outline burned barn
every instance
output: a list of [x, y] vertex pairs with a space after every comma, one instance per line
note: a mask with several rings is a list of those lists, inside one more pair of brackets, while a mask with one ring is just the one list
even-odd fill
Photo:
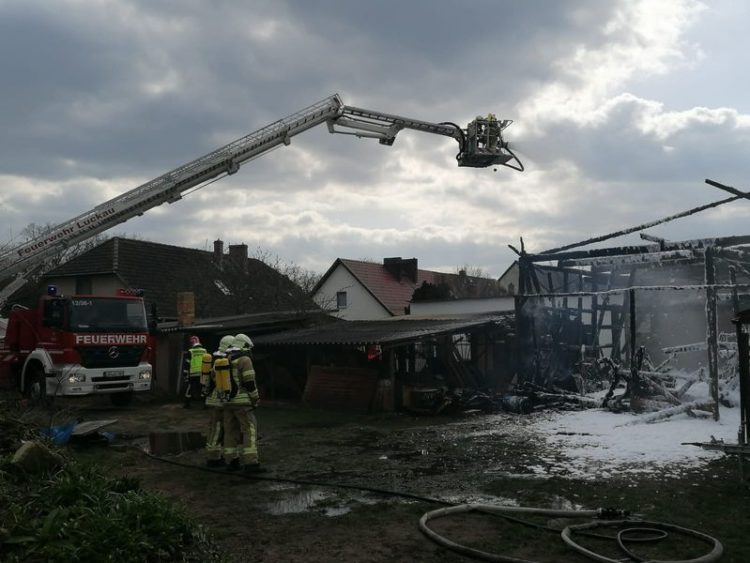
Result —
[[[576, 395], [606, 390], [604, 406], [649, 410], [669, 409], [710, 411], [718, 419], [720, 403], [731, 405], [738, 399], [737, 338], [732, 321], [740, 311], [750, 306], [750, 236], [740, 236], [671, 242], [641, 234], [646, 244], [582, 250], [573, 245], [536, 254], [519, 251], [516, 309], [519, 355], [517, 387], [524, 390]], [[708, 385], [710, 400], [700, 405], [685, 405], [682, 396], [697, 383]]]

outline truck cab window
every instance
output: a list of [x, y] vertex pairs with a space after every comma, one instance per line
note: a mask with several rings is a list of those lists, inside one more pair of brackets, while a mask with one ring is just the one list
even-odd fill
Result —
[[43, 316], [43, 326], [51, 328], [63, 328], [64, 324], [64, 308], [65, 304], [64, 301], [55, 299], [44, 301]]

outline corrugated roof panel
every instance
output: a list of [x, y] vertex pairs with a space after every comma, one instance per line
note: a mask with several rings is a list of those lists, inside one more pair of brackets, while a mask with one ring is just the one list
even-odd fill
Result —
[[253, 340], [257, 346], [288, 345], [352, 345], [385, 344], [418, 339], [432, 335], [457, 333], [465, 330], [494, 325], [510, 328], [514, 325], [512, 312], [507, 314], [457, 319], [393, 319], [366, 321], [342, 321], [326, 325], [268, 335], [259, 336]]

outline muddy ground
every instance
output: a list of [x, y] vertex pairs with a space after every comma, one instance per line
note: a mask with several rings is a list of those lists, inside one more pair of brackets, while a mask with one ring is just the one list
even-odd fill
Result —
[[[426, 499], [455, 503], [474, 502], [557, 508], [617, 507], [639, 513], [649, 520], [665, 521], [716, 536], [725, 546], [723, 561], [750, 562], [750, 535], [748, 491], [740, 482], [736, 460], [723, 457], [677, 479], [654, 472], [633, 478], [586, 482], [538, 473], [558, 453], [528, 428], [535, 415], [465, 413], [459, 416], [440, 418], [398, 414], [364, 416], [310, 410], [299, 405], [263, 403], [258, 411], [260, 457], [268, 471], [257, 480], [221, 470], [206, 470], [199, 440], [204, 433], [209, 411], [200, 408], [184, 409], [177, 403], [142, 398], [127, 408], [113, 408], [104, 398], [82, 401], [57, 401], [49, 418], [55, 425], [72, 420], [117, 420], [105, 427], [111, 442], [99, 437], [89, 442], [69, 445], [72, 455], [104, 464], [114, 474], [138, 477], [145, 488], [158, 491], [184, 506], [195, 518], [209, 528], [230, 561], [301, 562], [469, 561], [428, 540], [417, 528], [422, 514], [444, 506]], [[563, 544], [559, 534], [489, 516], [469, 514], [432, 521], [432, 528], [453, 540], [489, 552], [538, 561], [563, 562], [589, 561]], [[656, 546], [637, 547], [642, 552], [665, 560], [695, 557], [708, 549], [697, 541], [673, 536]], [[610, 557], [621, 557], [613, 541], [582, 540]]]

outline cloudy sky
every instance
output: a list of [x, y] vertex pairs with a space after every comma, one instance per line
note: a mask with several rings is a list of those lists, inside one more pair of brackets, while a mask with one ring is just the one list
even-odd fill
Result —
[[[392, 147], [353, 137], [330, 135], [324, 125], [293, 138], [291, 144], [244, 165], [238, 173], [112, 229], [109, 233], [198, 248], [211, 248], [215, 238], [277, 255], [282, 261], [323, 273], [336, 257], [381, 261], [386, 256], [418, 257], [420, 267], [451, 272], [465, 264], [497, 277], [515, 258], [508, 246], [523, 237], [528, 251], [538, 251], [651, 221], [727, 196], [704, 183], [705, 177], [747, 190], [750, 144], [749, 3], [729, 1], [661, 0], [536, 0], [523, 2], [499, 0], [387, 0], [376, 2], [337, 0], [0, 0], [0, 243], [20, 243], [27, 224], [59, 224], [111, 198], [336, 92], [347, 104], [428, 121], [466, 123], [476, 115], [491, 112], [514, 122], [505, 135], [524, 161], [526, 171], [457, 168], [453, 139], [403, 130]], [[749, 201], [739, 201], [647, 231], [672, 240], [748, 233]], [[638, 243], [636, 234], [607, 244]]]

